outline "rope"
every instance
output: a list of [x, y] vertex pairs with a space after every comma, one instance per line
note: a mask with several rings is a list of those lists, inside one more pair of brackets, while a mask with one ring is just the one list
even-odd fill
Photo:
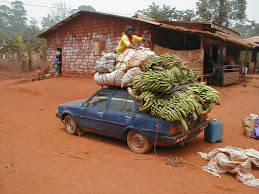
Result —
[[[187, 163], [185, 163], [183, 162], [181, 157], [171, 157], [169, 154], [165, 159], [161, 159], [159, 156], [159, 159], [164, 161], [167, 165], [175, 167], [181, 167], [188, 166], [190, 169], [195, 170], [196, 168], [193, 164]], [[154, 151], [155, 155], [158, 157], [156, 150], [156, 145], [158, 133], [159, 126], [160, 124], [159, 119], [158, 117], [157, 123], [156, 136], [155, 135]]]
[[176, 167], [181, 167], [188, 166], [190, 169], [195, 170], [196, 168], [193, 164], [187, 163], [185, 163], [183, 162], [181, 157], [171, 157], [169, 154], [164, 160], [164, 162], [168, 165]]
[[159, 125], [159, 119], [158, 117], [157, 123], [157, 127], [155, 139], [154, 150], [156, 156], [157, 156], [156, 149], [156, 145], [158, 133]]

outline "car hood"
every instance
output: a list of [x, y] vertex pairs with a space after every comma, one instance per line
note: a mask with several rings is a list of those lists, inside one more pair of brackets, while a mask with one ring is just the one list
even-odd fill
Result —
[[76, 106], [80, 105], [81, 106], [83, 102], [84, 102], [88, 99], [83, 99], [81, 100], [69, 102], [61, 105], [59, 106]]

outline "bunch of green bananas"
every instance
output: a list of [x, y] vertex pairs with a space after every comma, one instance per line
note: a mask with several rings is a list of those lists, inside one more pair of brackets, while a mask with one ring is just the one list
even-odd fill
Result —
[[176, 84], [174, 76], [170, 72], [169, 70], [161, 71], [151, 70], [153, 71], [142, 72], [141, 74], [134, 76], [133, 82], [133, 92], [138, 95], [139, 94], [144, 91], [163, 92], [165, 92], [172, 89]]
[[162, 67], [164, 69], [171, 69], [176, 66], [183, 67], [182, 63], [181, 65], [181, 60], [176, 56], [172, 54], [166, 53], [166, 54], [159, 56], [154, 57], [150, 59], [147, 63], [143, 64], [142, 69], [143, 71], [147, 71], [153, 69], [157, 67]]
[[198, 79], [197, 75], [194, 74], [192, 70], [183, 65], [178, 57], [172, 54], [166, 53], [166, 54], [159, 56], [154, 57], [150, 59], [146, 64], [145, 62], [142, 66], [142, 71], [145, 72], [151, 71], [153, 70], [162, 71], [169, 70], [172, 75], [175, 78], [174, 81], [180, 84], [184, 84], [188, 83], [193, 82]]
[[[212, 103], [219, 103], [219, 92], [202, 82], [196, 82], [198, 77], [194, 74], [192, 70], [184, 66], [181, 62], [179, 58], [174, 55], [166, 53], [167, 54], [152, 58], [149, 62], [148, 62], [142, 66], [142, 73], [134, 77], [133, 82], [133, 94], [139, 96], [140, 102], [140, 111], [147, 112], [154, 116], [162, 118], [168, 121], [181, 121], [185, 129], [188, 130], [186, 120], [190, 118], [196, 118], [202, 114], [207, 114], [212, 108]], [[173, 88], [177, 88], [181, 84], [193, 83], [192, 85], [180, 90], [168, 94], [167, 92]]]

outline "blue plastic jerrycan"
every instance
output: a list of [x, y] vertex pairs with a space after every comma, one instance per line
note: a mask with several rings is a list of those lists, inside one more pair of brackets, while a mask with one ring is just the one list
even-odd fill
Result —
[[212, 120], [211, 120], [208, 126], [205, 130], [204, 135], [204, 139], [207, 143], [208, 142], [212, 143], [219, 142], [223, 141], [223, 122], [219, 121], [221, 120], [214, 119]]

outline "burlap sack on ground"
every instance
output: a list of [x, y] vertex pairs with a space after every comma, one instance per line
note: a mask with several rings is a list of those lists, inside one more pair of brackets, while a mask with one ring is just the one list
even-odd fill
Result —
[[121, 84], [122, 78], [125, 73], [124, 71], [120, 70], [116, 70], [110, 73], [101, 73], [97, 72], [94, 76], [94, 80], [96, 84], [103, 86], [121, 86]]
[[248, 116], [242, 119], [243, 127], [246, 133], [246, 136], [250, 137], [254, 134], [255, 124], [254, 118], [250, 116]]

